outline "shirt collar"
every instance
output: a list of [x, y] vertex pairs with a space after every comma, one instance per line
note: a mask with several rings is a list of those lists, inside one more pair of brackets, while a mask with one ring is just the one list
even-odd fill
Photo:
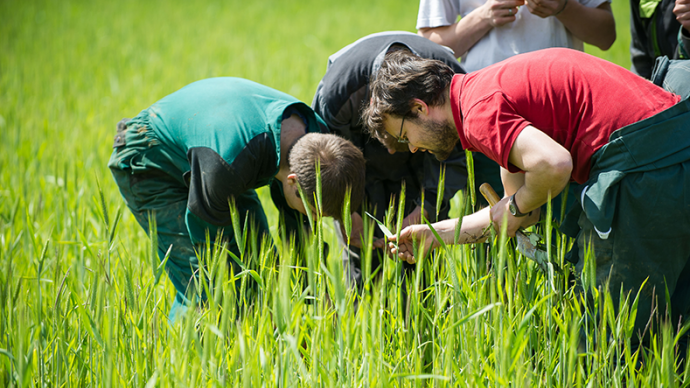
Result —
[[460, 102], [466, 75], [467, 74], [455, 74], [451, 82], [449, 97], [454, 121], [463, 149], [467, 149], [469, 145], [464, 135], [463, 124], [463, 116], [461, 102]]

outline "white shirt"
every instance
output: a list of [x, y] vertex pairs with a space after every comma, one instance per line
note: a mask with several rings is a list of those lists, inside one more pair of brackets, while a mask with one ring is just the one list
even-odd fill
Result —
[[[529, 12], [526, 6], [521, 6], [517, 12], [515, 21], [499, 27], [494, 27], [483, 37], [462, 57], [461, 64], [467, 72], [478, 70], [518, 54], [553, 47], [566, 47], [583, 51], [583, 42], [571, 34], [556, 17], [541, 18]], [[456, 22], [458, 16], [464, 17], [477, 8], [484, 4], [487, 0], [420, 0], [420, 5], [416, 29], [429, 28], [451, 25]], [[578, 2], [589, 7], [597, 7], [608, 0], [568, 0]]]

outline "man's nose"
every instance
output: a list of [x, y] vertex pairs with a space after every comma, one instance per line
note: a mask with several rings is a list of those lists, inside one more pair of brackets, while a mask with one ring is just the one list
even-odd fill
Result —
[[408, 143], [408, 145], [410, 152], [415, 153], [418, 149], [419, 148], [412, 145], [413, 144]]

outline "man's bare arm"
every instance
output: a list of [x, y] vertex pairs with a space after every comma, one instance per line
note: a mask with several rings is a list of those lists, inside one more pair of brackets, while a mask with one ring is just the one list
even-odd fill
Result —
[[[527, 213], [538, 208], [561, 192], [570, 179], [573, 167], [572, 158], [569, 151], [556, 142], [547, 135], [534, 127], [528, 125], [518, 136], [513, 144], [509, 156], [509, 162], [524, 171], [524, 184], [515, 193], [515, 201], [518, 205], [520, 212]], [[508, 197], [504, 197], [497, 205], [492, 208], [491, 215], [492, 220], [498, 225], [502, 223], [505, 216], [508, 223], [507, 229], [508, 235], [512, 237], [520, 226], [524, 226], [525, 219], [515, 217], [510, 214], [508, 206]], [[510, 186], [514, 185], [506, 182]]]

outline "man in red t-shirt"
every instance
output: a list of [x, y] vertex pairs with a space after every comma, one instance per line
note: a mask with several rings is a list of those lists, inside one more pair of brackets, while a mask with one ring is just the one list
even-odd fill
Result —
[[[393, 53], [386, 59], [375, 80], [370, 83], [371, 101], [363, 114], [363, 121], [373, 133], [385, 133], [409, 144], [410, 152], [429, 151], [442, 160], [459, 140], [465, 149], [483, 153], [500, 165], [505, 197], [491, 209], [487, 208], [462, 218], [459, 243], [480, 242], [486, 237], [482, 232], [492, 223], [499, 230], [505, 221], [509, 237], [517, 231], [538, 221], [540, 207], [563, 190], [569, 181], [578, 186], [584, 212], [580, 218], [578, 270], [582, 269], [585, 248], [592, 244], [597, 255], [597, 283], [602, 286], [610, 276], [613, 283], [635, 292], [649, 275], [648, 287], [658, 287], [656, 293], [662, 295], [667, 286], [672, 300], [681, 300], [675, 312], [685, 316], [690, 309], [690, 216], [690, 198], [687, 205], [682, 194], [685, 181], [690, 186], [690, 172], [685, 173], [683, 162], [690, 169], [690, 141], [678, 132], [690, 130], [690, 102], [681, 98], [614, 64], [575, 50], [555, 48], [523, 54], [466, 75], [455, 75], [442, 64], [403, 53]], [[413, 225], [400, 232], [399, 249], [391, 248], [403, 260], [414, 262], [411, 240], [423, 240], [427, 250], [440, 245], [426, 225]], [[445, 244], [454, 242], [457, 219], [433, 224]], [[654, 202], [654, 218], [659, 212], [667, 214], [666, 221], [675, 220], [673, 228], [661, 222], [650, 227], [648, 203]], [[648, 197], [658, 193], [659, 188], [673, 186], [676, 201]], [[638, 328], [643, 328], [650, 315], [641, 313], [638, 309]]]

